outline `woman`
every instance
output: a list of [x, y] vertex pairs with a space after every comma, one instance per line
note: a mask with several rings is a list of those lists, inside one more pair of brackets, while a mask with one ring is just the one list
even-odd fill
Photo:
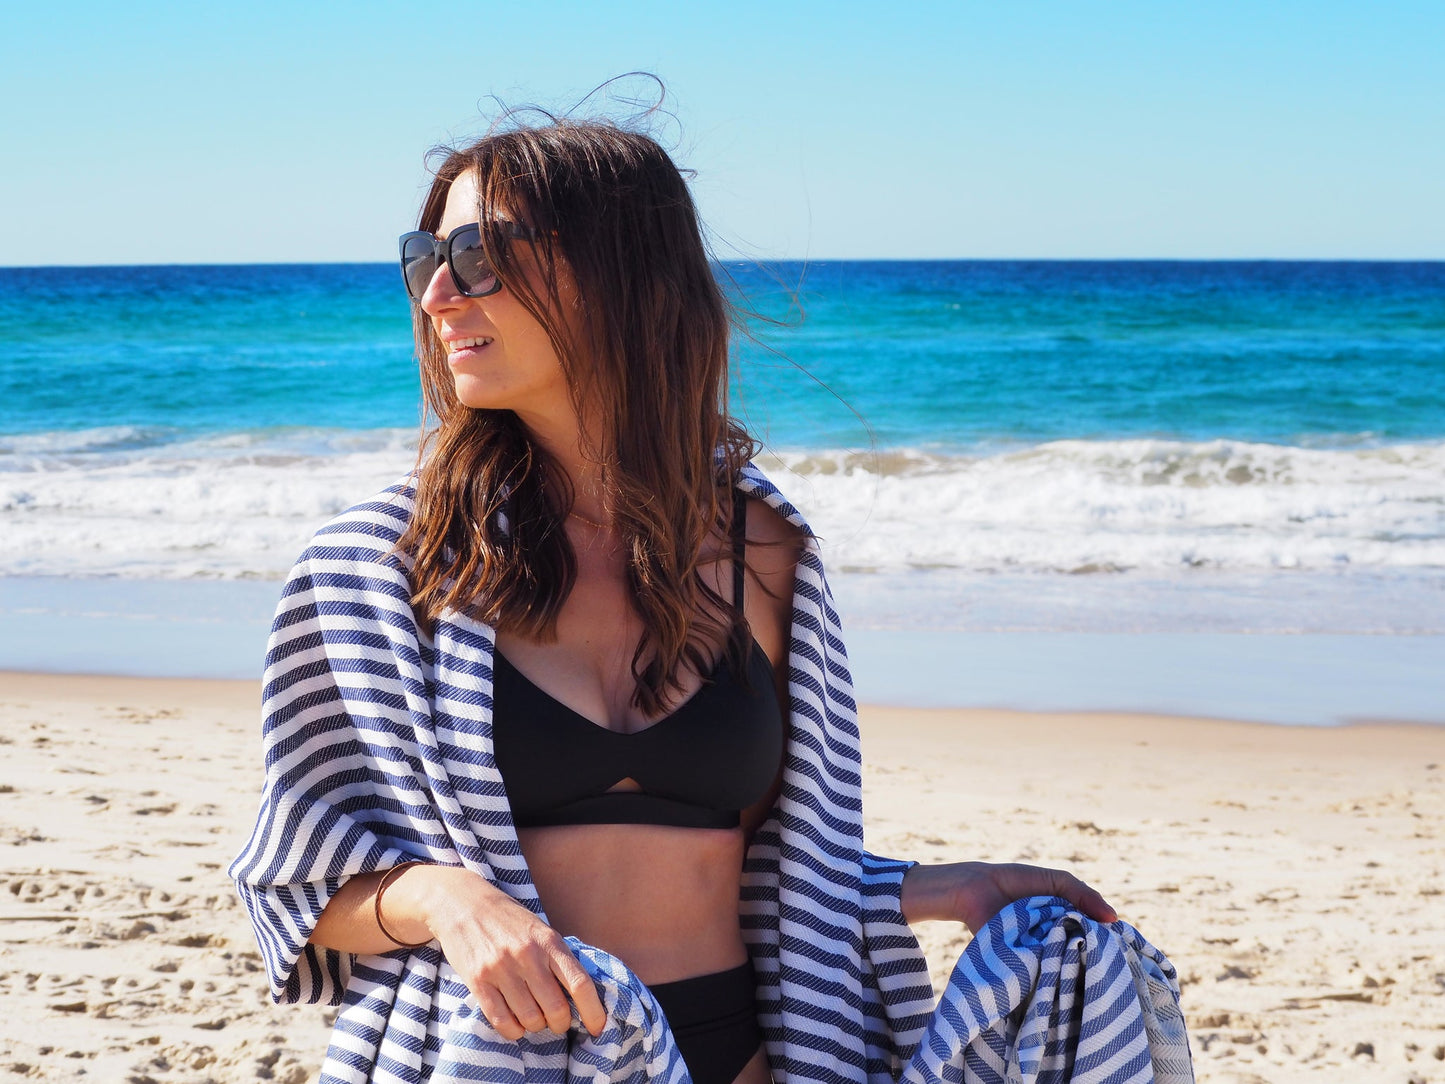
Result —
[[704, 1084], [768, 1082], [770, 1048], [795, 1077], [859, 1079], [888, 1059], [892, 1032], [925, 1001], [917, 952], [887, 968], [878, 954], [910, 941], [901, 919], [956, 918], [977, 929], [1010, 899], [1061, 894], [1100, 922], [1116, 917], [1099, 895], [1065, 873], [1022, 866], [918, 866], [862, 853], [852, 695], [814, 542], [797, 514], [748, 463], [754, 444], [726, 413], [729, 311], [712, 275], [689, 192], [671, 159], [649, 138], [605, 124], [561, 121], [493, 134], [445, 158], [402, 254], [427, 402], [440, 424], [415, 478], [324, 527], [289, 581], [273, 634], [267, 669], [267, 786], [255, 835], [232, 869], [254, 919], [278, 1000], [346, 999], [324, 1079], [420, 1079], [453, 1073], [468, 1026], [520, 1045], [553, 1041], [577, 1019], [595, 1037], [609, 1022], [595, 973], [578, 961], [581, 942], [618, 957], [657, 998], [692, 1077]]

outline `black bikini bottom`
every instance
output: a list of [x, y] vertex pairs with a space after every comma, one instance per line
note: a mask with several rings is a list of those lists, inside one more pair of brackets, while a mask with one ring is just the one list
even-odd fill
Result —
[[649, 987], [664, 1013], [683, 1059], [695, 1084], [731, 1084], [762, 1044], [762, 1035], [756, 1019], [754, 974], [750, 961], [732, 969]]

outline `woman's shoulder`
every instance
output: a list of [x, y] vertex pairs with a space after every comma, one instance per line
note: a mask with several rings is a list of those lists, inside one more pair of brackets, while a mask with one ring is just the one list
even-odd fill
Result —
[[769, 509], [780, 522], [789, 524], [803, 535], [811, 533], [802, 515], [763, 470], [753, 462], [748, 462], [737, 475], [737, 485], [740, 490]]
[[776, 598], [790, 598], [797, 565], [810, 532], [800, 514], [762, 473], [750, 464], [740, 479], [739, 489], [749, 498], [746, 521], [747, 569], [764, 588], [767, 595]]
[[802, 544], [807, 536], [805, 531], [764, 501], [754, 499], [749, 501], [746, 522], [746, 537], [749, 567], [761, 575], [766, 571], [790, 576], [797, 562]]
[[802, 541], [812, 537], [812, 531], [802, 514], [790, 501], [766, 473], [755, 462], [748, 462], [737, 476], [737, 488], [750, 498], [750, 538], [754, 517], [764, 540], [777, 542]]

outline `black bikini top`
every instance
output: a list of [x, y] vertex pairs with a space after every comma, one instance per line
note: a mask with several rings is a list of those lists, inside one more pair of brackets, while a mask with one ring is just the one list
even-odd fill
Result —
[[[610, 823], [640, 823], [702, 828], [734, 828], [740, 824], [740, 811], [765, 795], [776, 776], [783, 749], [784, 722], [775, 692], [772, 665], [755, 638], [750, 641], [743, 681], [720, 659], [697, 692], [670, 714], [637, 732], [610, 731], [560, 702], [522, 675], [500, 652], [495, 652], [493, 733], [495, 754], [517, 827]], [[734, 607], [742, 608], [745, 500], [738, 498], [733, 528], [734, 568]], [[629, 778], [640, 784], [641, 790], [615, 791], [608, 789]]]

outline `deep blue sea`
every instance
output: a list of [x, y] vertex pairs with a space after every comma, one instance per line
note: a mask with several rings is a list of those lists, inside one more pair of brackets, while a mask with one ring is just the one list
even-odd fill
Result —
[[[754, 322], [761, 344], [740, 341], [740, 396], [778, 448], [833, 449], [867, 444], [867, 425], [880, 446], [956, 452], [1067, 439], [1223, 439], [1317, 447], [1354, 447], [1445, 438], [1445, 263], [1011, 262], [958, 261], [724, 265], [735, 292], [783, 326]], [[362, 430], [415, 425], [417, 395], [406, 300], [391, 265], [284, 265], [268, 266], [0, 269], [0, 436], [126, 428], [154, 440], [298, 426]], [[804, 370], [856, 410], [853, 415], [796, 369]]]
[[[765, 464], [822, 536], [831, 569], [890, 590], [865, 592], [871, 622], [993, 628], [1187, 627], [1321, 631], [1430, 631], [1445, 624], [1445, 263], [1013, 262], [822, 262], [719, 266], [729, 290], [755, 315], [738, 345], [732, 404], [766, 443]], [[407, 303], [392, 265], [0, 269], [0, 575], [260, 580], [280, 577], [317, 523], [404, 473], [413, 459], [419, 406]]]

